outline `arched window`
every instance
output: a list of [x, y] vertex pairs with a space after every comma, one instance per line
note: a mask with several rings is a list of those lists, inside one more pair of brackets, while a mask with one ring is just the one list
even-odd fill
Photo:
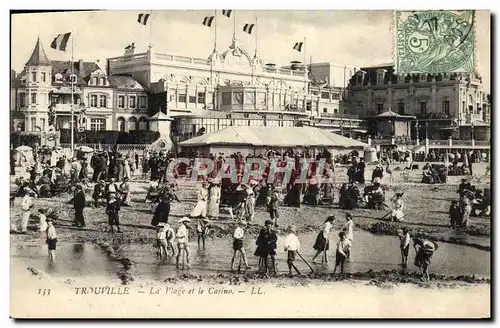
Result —
[[136, 117], [130, 117], [128, 120], [128, 129], [129, 131], [133, 131], [137, 130], [137, 121]]
[[144, 131], [142, 130], [148, 130], [148, 122], [146, 118], [147, 117], [140, 117], [138, 121], [138, 130]]
[[124, 132], [125, 130], [125, 119], [123, 117], [119, 117], [117, 120], [117, 130], [121, 132]]

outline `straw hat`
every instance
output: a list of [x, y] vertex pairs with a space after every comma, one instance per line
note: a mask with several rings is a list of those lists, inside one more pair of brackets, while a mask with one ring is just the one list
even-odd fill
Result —
[[191, 219], [187, 217], [183, 217], [177, 221], [182, 223], [183, 222], [190, 222], [191, 220]]

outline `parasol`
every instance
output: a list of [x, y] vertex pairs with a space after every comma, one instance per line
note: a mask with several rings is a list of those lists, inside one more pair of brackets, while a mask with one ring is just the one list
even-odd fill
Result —
[[75, 148], [77, 149], [75, 150], [85, 153], [90, 153], [94, 152], [94, 149], [90, 147], [86, 146], [80, 146]]
[[17, 147], [15, 150], [19, 152], [25, 152], [32, 151], [32, 148], [28, 146], [24, 145]]

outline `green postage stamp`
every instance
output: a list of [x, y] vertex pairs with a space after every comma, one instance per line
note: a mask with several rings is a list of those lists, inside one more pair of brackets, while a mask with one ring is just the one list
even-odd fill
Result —
[[469, 72], [474, 72], [476, 68], [475, 55], [475, 10], [456, 11], [439, 10], [441, 11], [395, 11], [395, 47], [394, 51], [397, 74], [420, 73]]

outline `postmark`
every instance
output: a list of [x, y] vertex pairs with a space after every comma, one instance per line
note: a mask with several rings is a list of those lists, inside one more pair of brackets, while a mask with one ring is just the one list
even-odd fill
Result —
[[396, 11], [395, 56], [396, 70], [399, 74], [418, 73], [468, 72], [475, 72], [476, 67], [475, 54], [475, 11]]

